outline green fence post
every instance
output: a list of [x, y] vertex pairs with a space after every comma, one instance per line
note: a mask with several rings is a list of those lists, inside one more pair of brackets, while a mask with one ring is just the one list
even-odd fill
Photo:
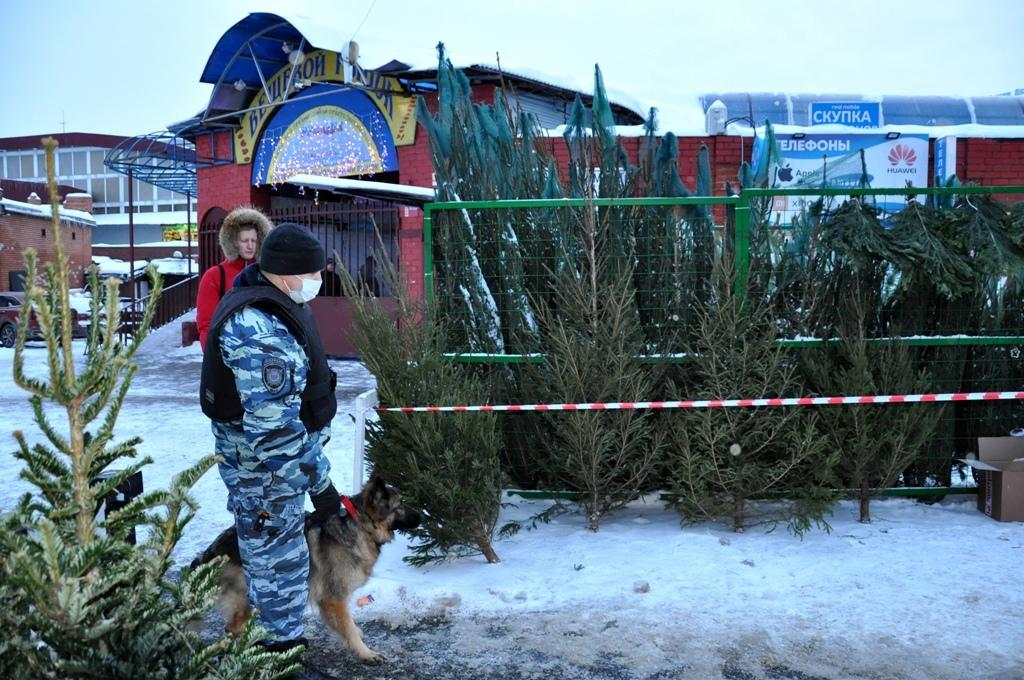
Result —
[[736, 278], [734, 285], [734, 293], [742, 298], [745, 294], [750, 265], [749, 240], [750, 218], [750, 205], [737, 205], [735, 209], [734, 222], [734, 271]]
[[424, 243], [423, 272], [426, 300], [432, 303], [434, 294], [433, 287], [432, 239], [432, 204], [427, 203], [423, 205], [424, 214], [423, 235]]

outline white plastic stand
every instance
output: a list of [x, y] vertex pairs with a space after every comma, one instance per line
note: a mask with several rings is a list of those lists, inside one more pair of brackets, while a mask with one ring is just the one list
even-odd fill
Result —
[[355, 403], [355, 424], [353, 460], [352, 495], [359, 493], [363, 485], [365, 472], [364, 456], [366, 441], [366, 420], [369, 413], [374, 419], [377, 415], [371, 411], [378, 406], [378, 397], [376, 389], [371, 389], [357, 396]]

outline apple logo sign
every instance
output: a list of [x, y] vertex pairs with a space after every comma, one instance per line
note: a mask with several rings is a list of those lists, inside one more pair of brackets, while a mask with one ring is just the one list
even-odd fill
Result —
[[790, 166], [787, 164], [786, 166], [777, 170], [777, 179], [782, 182], [791, 182], [793, 179], [793, 172]]

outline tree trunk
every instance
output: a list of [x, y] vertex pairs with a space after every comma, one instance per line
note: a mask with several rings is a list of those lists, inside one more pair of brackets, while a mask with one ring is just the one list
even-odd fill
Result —
[[485, 557], [488, 563], [492, 564], [500, 562], [500, 559], [494, 550], [490, 542], [491, 541], [484, 540], [479, 543], [480, 550]]
[[870, 501], [870, 492], [869, 485], [867, 480], [862, 480], [859, 498], [860, 516], [859, 521], [863, 523], [871, 523], [869, 507]]
[[595, 491], [593, 491], [591, 499], [590, 512], [588, 515], [590, 531], [597, 532], [599, 529], [600, 514], [598, 510], [598, 506], [600, 495]]
[[744, 498], [740, 497], [736, 497], [734, 500], [734, 532], [742, 532], [744, 528]]

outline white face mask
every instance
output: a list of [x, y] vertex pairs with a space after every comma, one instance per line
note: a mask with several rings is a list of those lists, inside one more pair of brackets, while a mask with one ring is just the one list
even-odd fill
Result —
[[293, 290], [289, 289], [288, 294], [292, 300], [299, 304], [303, 304], [309, 302], [317, 296], [322, 282], [312, 279], [308, 279], [299, 277], [302, 286], [300, 290]]

